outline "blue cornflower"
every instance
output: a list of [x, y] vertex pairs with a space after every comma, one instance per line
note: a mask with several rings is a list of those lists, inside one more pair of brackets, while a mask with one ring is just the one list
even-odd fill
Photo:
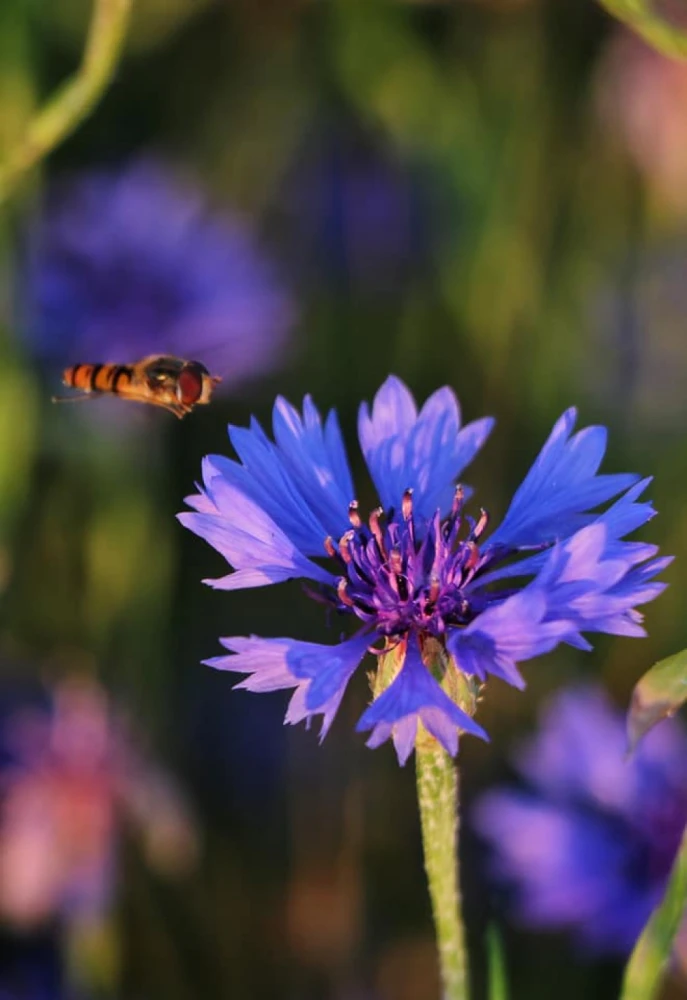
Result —
[[170, 354], [200, 359], [223, 378], [220, 391], [234, 388], [246, 379], [272, 371], [283, 359], [294, 317], [292, 303], [271, 262], [263, 255], [248, 223], [225, 209], [211, 213], [201, 188], [175, 172], [169, 164], [151, 157], [136, 160], [123, 167], [95, 168], [66, 179], [53, 187], [33, 236], [26, 291], [30, 309], [29, 330], [37, 355], [61, 367], [81, 362], [133, 362], [149, 354]]
[[[494, 422], [487, 417], [461, 428], [459, 404], [450, 387], [437, 390], [419, 411], [407, 386], [390, 376], [376, 395], [372, 409], [362, 404], [358, 424], [360, 445], [382, 505], [365, 520], [361, 516], [336, 415], [332, 410], [324, 422], [309, 396], [305, 398], [302, 414], [280, 397], [273, 412], [274, 443], [255, 420], [247, 430], [230, 426], [229, 437], [240, 461], [212, 455], [204, 459], [202, 492], [187, 499], [196, 512], [180, 514], [180, 521], [220, 551], [235, 572], [208, 583], [225, 590], [268, 585], [294, 578], [309, 580], [319, 598], [360, 623], [355, 635], [333, 646], [282, 638], [234, 637], [221, 640], [231, 654], [206, 661], [213, 667], [249, 674], [239, 686], [256, 691], [295, 687], [286, 720], [291, 723], [323, 714], [322, 736], [328, 731], [348, 682], [368, 649], [393, 654], [395, 675], [375, 685], [375, 698], [358, 723], [359, 730], [372, 730], [368, 745], [376, 746], [391, 736], [402, 764], [413, 750], [419, 722], [452, 754], [456, 754], [459, 729], [487, 738], [471, 715], [474, 699], [463, 697], [466, 676], [471, 693], [492, 674], [522, 689], [518, 663], [553, 649], [560, 641], [590, 649], [582, 633], [596, 631], [628, 635], [644, 635], [636, 606], [654, 598], [665, 586], [652, 579], [670, 560], [656, 558], [656, 546], [621, 539], [654, 515], [651, 505], [638, 499], [649, 481], [630, 474], [598, 475], [607, 442], [605, 429], [592, 426], [574, 434], [575, 410], [564, 412], [517, 492], [500, 526], [489, 536], [485, 510], [475, 520], [465, 512], [466, 492], [454, 483], [487, 438]], [[326, 567], [315, 559], [325, 554], [331, 558]], [[592, 510], [613, 501], [601, 514]]]
[[[687, 735], [678, 720], [665, 721], [647, 736], [628, 760], [625, 718], [600, 688], [586, 686], [558, 692], [545, 709], [538, 731], [515, 753], [514, 762], [527, 786], [519, 788], [498, 788], [483, 795], [474, 806], [474, 823], [492, 847], [494, 876], [511, 889], [513, 919], [532, 929], [568, 930], [582, 947], [596, 953], [628, 954], [652, 910], [662, 897], [687, 818]], [[687, 924], [676, 945], [687, 964]]]

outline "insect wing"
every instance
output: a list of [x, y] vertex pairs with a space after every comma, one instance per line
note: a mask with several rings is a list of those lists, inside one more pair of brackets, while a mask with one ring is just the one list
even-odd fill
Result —
[[174, 388], [185, 363], [182, 359], [171, 356], [151, 356], [142, 360], [136, 367], [142, 374], [143, 379], [148, 386], [153, 389], [163, 386]]

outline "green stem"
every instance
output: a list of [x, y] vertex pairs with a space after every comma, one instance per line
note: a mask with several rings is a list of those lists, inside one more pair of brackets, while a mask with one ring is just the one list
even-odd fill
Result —
[[687, 899], [687, 828], [685, 828], [679, 850], [674, 862], [667, 888], [663, 900], [653, 912], [634, 949], [626, 968], [620, 1000], [652, 1000], [659, 994], [665, 973], [669, 966], [674, 942], [684, 916]]
[[436, 742], [423, 735], [418, 738], [416, 746], [417, 788], [425, 862], [436, 933], [444, 1000], [468, 1000], [468, 974], [458, 874], [458, 772], [453, 760]]
[[650, 0], [600, 0], [601, 4], [613, 15], [626, 24], [637, 33], [648, 43], [665, 55], [680, 59], [687, 59], [687, 30], [670, 23], [654, 10]]
[[0, 164], [0, 203], [7, 199], [23, 176], [71, 133], [91, 112], [112, 78], [122, 49], [132, 7], [133, 0], [94, 0], [93, 12], [80, 68], [48, 101], [33, 117], [20, 139]]

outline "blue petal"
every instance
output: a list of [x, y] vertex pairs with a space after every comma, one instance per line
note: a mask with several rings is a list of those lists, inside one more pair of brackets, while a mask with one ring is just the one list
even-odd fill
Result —
[[335, 646], [293, 640], [289, 638], [232, 637], [220, 640], [234, 655], [216, 657], [203, 662], [215, 668], [249, 674], [237, 687], [259, 692], [296, 687], [297, 691], [290, 705], [285, 722], [293, 723], [308, 719], [317, 714], [324, 715], [320, 738], [325, 736], [335, 716], [349, 680], [365, 654], [369, 643], [368, 636], [360, 634]]
[[284, 465], [303, 498], [326, 528], [329, 535], [338, 538], [350, 527], [347, 517], [348, 505], [356, 497], [344, 445], [336, 414], [330, 410], [323, 430], [320, 415], [310, 396], [305, 396], [302, 415], [282, 397], [278, 397], [273, 410], [273, 432]]
[[329, 532], [304, 501], [286, 470], [274, 445], [266, 436], [258, 423], [254, 422], [250, 429], [230, 427], [230, 434], [233, 445], [244, 465], [219, 455], [211, 455], [203, 462], [204, 478], [208, 486], [212, 478], [219, 475], [228, 483], [235, 486], [262, 508], [298, 548], [306, 555], [322, 555], [324, 548], [324, 540]]
[[525, 683], [517, 668], [517, 663], [548, 652], [574, 632], [573, 627], [562, 621], [546, 622], [547, 602], [544, 593], [529, 587], [484, 611], [464, 629], [451, 631], [446, 644], [461, 671], [484, 680], [488, 674], [499, 676], [508, 683], [520, 689], [524, 688]]
[[[650, 502], [636, 502], [652, 479], [646, 478], [637, 483], [629, 489], [604, 512], [594, 517], [591, 523], [604, 525], [606, 530], [606, 547], [608, 559], [617, 556], [626, 558], [634, 552], [639, 559], [639, 554], [643, 552], [643, 558], [650, 558], [655, 552], [655, 547], [641, 543], [620, 541], [623, 536], [632, 532], [654, 517], [656, 512]], [[479, 575], [479, 585], [484, 586], [493, 582], [510, 578], [536, 575], [548, 561], [550, 550], [545, 550], [520, 560]]]
[[642, 636], [641, 616], [635, 607], [652, 599], [663, 589], [663, 584], [652, 580], [669, 562], [668, 558], [652, 559], [656, 547], [633, 543], [624, 543], [609, 537], [609, 523], [601, 518], [551, 550], [544, 566], [528, 589], [534, 588], [540, 591], [547, 603], [547, 621], [566, 620], [579, 631], [598, 631], [625, 635]]
[[218, 550], [237, 572], [221, 579], [206, 582], [219, 589], [235, 589], [265, 585], [294, 578], [303, 578], [331, 584], [333, 578], [330, 574], [306, 558], [263, 510], [243, 493], [220, 476], [216, 476], [211, 482], [212, 493], [210, 498], [219, 513], [182, 513], [177, 516], [183, 525], [202, 537]]
[[277, 444], [270, 441], [259, 423], [253, 419], [249, 429], [230, 426], [229, 436], [242, 464], [214, 458], [213, 462], [226, 478], [255, 500], [306, 555], [321, 555], [326, 536], [340, 537], [350, 526], [347, 518], [349, 502], [355, 498], [343, 442], [335, 414], [330, 412], [323, 430], [319, 413], [309, 397], [304, 400], [304, 414], [302, 418], [296, 409], [279, 396], [273, 410], [273, 427]]
[[356, 727], [358, 731], [373, 730], [367, 745], [375, 747], [391, 736], [396, 736], [395, 741], [400, 764], [405, 763], [413, 747], [415, 730], [418, 721], [422, 722], [425, 727], [452, 756], [458, 750], [458, 729], [486, 739], [486, 733], [471, 717], [456, 705], [442, 689], [423, 662], [417, 644], [410, 639], [403, 664], [397, 676], [389, 686], [364, 712]]
[[412, 395], [403, 382], [394, 376], [390, 376], [375, 395], [371, 415], [367, 404], [363, 403], [359, 410], [358, 430], [361, 447], [383, 507], [398, 509], [404, 490], [412, 488], [414, 511], [420, 518], [430, 519], [439, 508], [445, 514], [451, 506], [456, 479], [473, 458], [486, 439], [493, 425], [493, 420], [485, 418], [460, 429], [460, 411], [458, 401], [450, 388], [444, 387], [430, 396], [419, 413]]
[[632, 474], [596, 475], [606, 448], [606, 429], [601, 427], [589, 427], [573, 435], [576, 412], [572, 407], [557, 421], [550, 436], [515, 495], [502, 523], [489, 540], [489, 545], [502, 544], [514, 546], [539, 544], [566, 537], [595, 519], [589, 512], [635, 484], [639, 477]]

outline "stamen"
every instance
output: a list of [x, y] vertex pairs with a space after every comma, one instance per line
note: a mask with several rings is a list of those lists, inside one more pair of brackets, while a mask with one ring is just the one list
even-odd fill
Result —
[[399, 597], [403, 601], [407, 601], [409, 593], [408, 581], [406, 576], [403, 571], [403, 560], [402, 555], [399, 549], [393, 548], [389, 558], [389, 568], [391, 575], [392, 584], [394, 584]]
[[472, 541], [478, 540], [485, 530], [489, 522], [489, 515], [487, 511], [480, 507], [480, 518], [473, 528], [469, 536], [469, 540]]
[[358, 530], [363, 525], [358, 510], [358, 501], [354, 500], [349, 505], [348, 512], [349, 520], [354, 529]]
[[327, 554], [332, 558], [336, 558], [338, 554], [335, 544], [331, 536], [327, 536], [324, 541], [324, 548]]
[[478, 546], [472, 541], [469, 540], [465, 542], [465, 547], [468, 553], [467, 558], [464, 564], [464, 571], [469, 572], [475, 568], [479, 562], [480, 554]]
[[461, 516], [464, 502], [464, 490], [461, 484], [458, 484], [455, 489], [454, 494], [451, 511], [443, 524], [442, 531], [442, 536], [445, 542], [449, 542], [454, 531], [456, 523]]
[[412, 517], [413, 513], [413, 490], [409, 488], [404, 491], [402, 502], [402, 515], [405, 521], [409, 521]]
[[383, 514], [383, 509], [379, 507], [370, 513], [369, 520], [369, 524], [370, 530], [377, 543], [379, 551], [382, 557], [386, 560], [386, 550], [383, 533], [380, 523], [380, 518]]
[[391, 573], [398, 575], [402, 573], [402, 555], [398, 548], [393, 548], [389, 557], [389, 565]]
[[339, 552], [341, 557], [346, 564], [352, 563], [353, 559], [350, 549], [350, 545], [354, 538], [354, 532], [350, 531], [344, 534], [340, 540], [339, 545]]
[[341, 602], [348, 607], [354, 607], [355, 603], [350, 597], [348, 593], [348, 583], [344, 577], [338, 580], [337, 589], [337, 594]]

